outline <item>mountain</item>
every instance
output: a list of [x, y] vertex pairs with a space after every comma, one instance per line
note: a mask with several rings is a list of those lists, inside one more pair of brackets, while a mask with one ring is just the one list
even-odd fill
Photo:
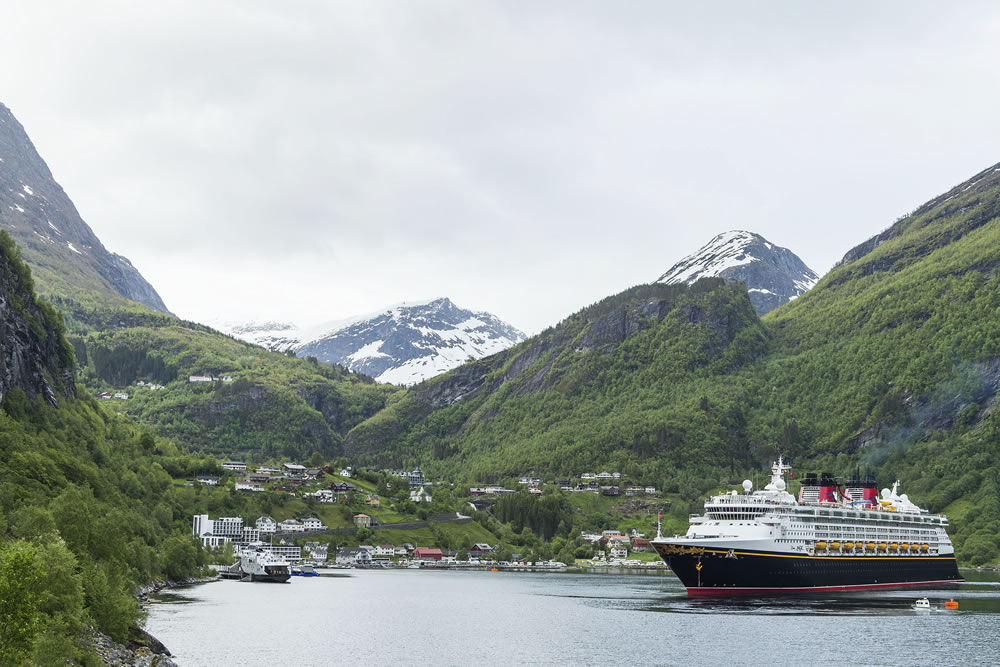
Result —
[[810, 269], [790, 250], [772, 244], [758, 234], [739, 230], [722, 233], [716, 236], [699, 250], [676, 263], [655, 282], [667, 284], [691, 284], [702, 277], [719, 277], [745, 283], [756, 311], [761, 316], [799, 296], [816, 284], [818, 276]]
[[[757, 318], [742, 287], [705, 277], [689, 287], [659, 283], [645, 287], [680, 290], [661, 294], [638, 287], [599, 303], [509, 350], [462, 366], [414, 387], [348, 433], [344, 447], [355, 459], [403, 467], [417, 463], [427, 472], [475, 481], [515, 477], [531, 470], [561, 478], [595, 470], [613, 470], [666, 490], [676, 512], [697, 509], [697, 499], [710, 489], [735, 484], [782, 453], [801, 470], [829, 471], [846, 477], [860, 467], [887, 485], [896, 479], [919, 505], [948, 514], [960, 561], [972, 564], [994, 563], [1000, 555], [1000, 326], [1000, 165], [995, 165], [922, 205], [884, 231], [856, 247], [814, 287], [764, 319]], [[748, 263], [736, 254], [716, 264]]]
[[0, 103], [0, 227], [8, 232], [21, 248], [22, 257], [31, 267], [39, 293], [46, 297], [53, 294], [79, 301], [120, 303], [123, 298], [140, 303], [162, 313], [170, 314], [161, 298], [126, 257], [108, 251], [80, 216], [71, 200], [54, 178], [47, 165], [39, 155], [24, 129], [6, 106]]
[[442, 373], [467, 361], [481, 358], [505, 349], [523, 340], [523, 333], [489, 313], [471, 311], [458, 307], [447, 298], [439, 298], [432, 301], [394, 305], [377, 312], [302, 330], [290, 324], [271, 322], [221, 326], [223, 330], [238, 338], [278, 351], [292, 350], [300, 357], [312, 356], [325, 363], [338, 364], [384, 383], [411, 385]]

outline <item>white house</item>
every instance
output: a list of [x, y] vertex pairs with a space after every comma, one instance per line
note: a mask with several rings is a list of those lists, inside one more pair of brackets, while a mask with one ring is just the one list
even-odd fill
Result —
[[378, 557], [390, 557], [394, 556], [396, 552], [396, 548], [391, 544], [383, 544], [375, 547], [373, 556]]
[[312, 560], [318, 563], [326, 562], [328, 555], [328, 545], [322, 544], [318, 542], [311, 541], [305, 543], [304, 547], [310, 552], [310, 556]]
[[409, 554], [405, 546], [395, 546], [394, 549], [393, 555], [399, 557], [405, 557]]
[[308, 516], [303, 522], [304, 530], [308, 531], [317, 530], [323, 530], [327, 528], [320, 519], [314, 516]]
[[199, 483], [203, 485], [214, 486], [218, 485], [218, 477], [209, 475], [200, 475], [195, 478]]
[[245, 481], [236, 481], [234, 485], [236, 491], [244, 491], [261, 492], [265, 491], [262, 484], [257, 482]]
[[340, 476], [346, 478], [351, 478], [352, 476], [352, 468], [350, 467], [346, 467], [348, 468], [341, 469], [339, 473]]
[[359, 565], [370, 564], [372, 560], [372, 556], [370, 550], [359, 548], [351, 548], [346, 547], [338, 549], [335, 562], [339, 565]]
[[305, 497], [314, 497], [318, 503], [331, 504], [335, 502], [335, 497], [333, 491], [329, 489], [320, 489], [312, 493], [306, 493]]
[[423, 503], [428, 503], [432, 501], [431, 493], [425, 490], [423, 486], [422, 486], [417, 489], [410, 491], [410, 500], [416, 503], [425, 502]]
[[189, 377], [189, 383], [212, 382], [213, 378], [210, 376], [199, 376], [193, 375]]
[[277, 475], [281, 473], [281, 469], [273, 466], [258, 466], [256, 472], [259, 474]]
[[623, 544], [617, 544], [610, 547], [609, 551], [611, 558], [615, 558], [622, 559], [627, 558], [628, 554], [628, 548]]
[[283, 532], [304, 532], [306, 529], [302, 523], [294, 519], [288, 519], [278, 523], [278, 531]]
[[262, 533], [276, 533], [278, 524], [271, 516], [261, 516], [256, 521], [256, 528]]
[[232, 471], [247, 471], [247, 466], [245, 462], [232, 461], [222, 462], [221, 467], [224, 469]]
[[118, 392], [114, 394], [114, 399], [119, 400], [128, 400], [129, 398], [129, 394], [124, 392]]

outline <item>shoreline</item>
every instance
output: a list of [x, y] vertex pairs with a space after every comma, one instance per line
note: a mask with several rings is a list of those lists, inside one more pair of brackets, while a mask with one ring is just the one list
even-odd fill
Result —
[[[172, 659], [173, 654], [166, 646], [144, 628], [136, 626], [130, 630], [130, 639], [124, 643], [120, 643], [93, 628], [87, 631], [90, 647], [99, 658], [103, 664], [115, 667], [179, 667]], [[194, 577], [177, 581], [169, 580], [156, 580], [136, 588], [135, 593], [141, 609], [145, 610], [150, 602], [150, 596], [164, 590], [191, 585], [222, 580], [218, 575], [213, 577]]]

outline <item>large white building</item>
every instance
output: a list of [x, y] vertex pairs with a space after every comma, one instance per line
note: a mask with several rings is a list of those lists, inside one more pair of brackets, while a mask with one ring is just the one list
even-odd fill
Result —
[[212, 521], [206, 513], [202, 515], [194, 515], [192, 534], [200, 539], [204, 546], [215, 548], [227, 542], [232, 542], [238, 544], [247, 544], [254, 541], [258, 541], [260, 537], [260, 531], [255, 528], [244, 526], [243, 519], [239, 517], [221, 517]]

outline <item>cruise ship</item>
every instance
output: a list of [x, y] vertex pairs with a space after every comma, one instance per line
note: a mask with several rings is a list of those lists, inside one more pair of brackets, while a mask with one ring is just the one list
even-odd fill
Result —
[[689, 595], [785, 594], [954, 585], [961, 582], [952, 544], [946, 532], [947, 518], [921, 509], [899, 492], [899, 482], [879, 493], [873, 480], [856, 475], [842, 487], [831, 474], [807, 474], [801, 483], [797, 498], [787, 491], [784, 475], [791, 468], [780, 459], [772, 467], [772, 480], [762, 489], [754, 491], [752, 481], [743, 481], [742, 492], [735, 490], [708, 498], [703, 515], [691, 515], [687, 534], [670, 537], [657, 536], [650, 544], [686, 586]]

